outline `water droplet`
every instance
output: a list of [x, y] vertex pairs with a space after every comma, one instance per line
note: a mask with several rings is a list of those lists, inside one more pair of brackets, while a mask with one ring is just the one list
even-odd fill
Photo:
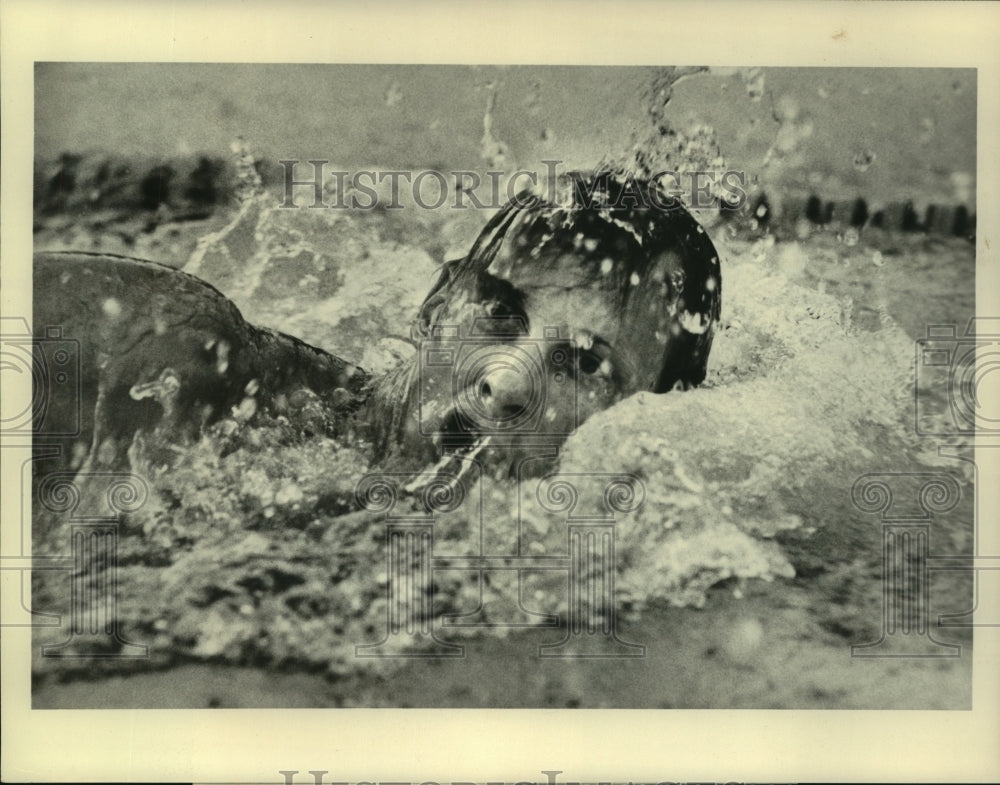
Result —
[[936, 123], [932, 117], [927, 116], [921, 119], [921, 130], [919, 139], [922, 144], [927, 144], [934, 138], [936, 129]]
[[229, 364], [228, 358], [230, 349], [228, 342], [223, 340], [218, 342], [216, 349], [217, 356], [216, 369], [219, 374], [224, 374], [228, 370]]
[[640, 277], [637, 272], [633, 272], [630, 277], [630, 284], [633, 286], [638, 286], [640, 282]]
[[609, 274], [613, 268], [613, 262], [611, 258], [604, 258], [601, 263], [600, 270], [603, 275]]
[[685, 310], [680, 316], [678, 321], [683, 329], [692, 334], [703, 334], [709, 327], [710, 321], [705, 314], [700, 313], [693, 313]]
[[302, 501], [304, 497], [304, 493], [298, 485], [293, 482], [289, 482], [277, 491], [275, 495], [275, 503], [281, 506], [291, 505]]
[[853, 163], [856, 170], [860, 172], [865, 172], [872, 166], [876, 159], [876, 153], [868, 148], [855, 155]]
[[969, 205], [973, 200], [975, 189], [975, 178], [970, 172], [964, 171], [956, 171], [951, 174], [949, 179], [953, 189], [955, 199], [961, 204]]
[[755, 67], [742, 70], [742, 76], [746, 88], [747, 94], [752, 101], [760, 101], [764, 93], [765, 77], [763, 69]]
[[120, 316], [122, 311], [121, 303], [116, 298], [108, 298], [103, 302], [102, 307], [104, 314], [111, 318], [116, 318]]
[[[763, 627], [757, 619], [747, 619], [735, 625], [728, 634], [722, 646], [724, 652], [732, 660], [738, 662], [745, 662], [751, 659], [759, 649], [764, 639], [764, 632]], [[734, 597], [739, 589], [734, 590]]]
[[393, 82], [388, 87], [385, 94], [385, 102], [387, 107], [392, 107], [398, 104], [403, 99], [403, 94], [400, 86], [398, 82]]
[[791, 122], [797, 120], [799, 113], [799, 107], [797, 101], [789, 95], [783, 95], [778, 101], [775, 110], [780, 122]]
[[242, 400], [240, 404], [233, 409], [233, 417], [238, 421], [244, 422], [250, 419], [257, 411], [257, 403], [255, 398], [247, 397]]
[[541, 103], [542, 84], [540, 80], [533, 79], [529, 85], [525, 101], [528, 113], [532, 115], [537, 115], [540, 109]]

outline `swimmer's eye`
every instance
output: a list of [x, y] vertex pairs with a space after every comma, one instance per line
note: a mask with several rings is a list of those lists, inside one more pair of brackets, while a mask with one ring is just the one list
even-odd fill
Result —
[[504, 319], [521, 315], [515, 313], [515, 311], [505, 304], [500, 302], [493, 302], [487, 306], [487, 311], [490, 317], [500, 319]]
[[484, 332], [497, 336], [520, 335], [527, 333], [528, 329], [528, 321], [526, 315], [521, 311], [502, 302], [495, 301], [486, 305], [487, 320], [482, 326]]
[[613, 374], [613, 368], [610, 358], [612, 348], [599, 339], [595, 338], [590, 349], [579, 349], [577, 356], [577, 366], [580, 372], [589, 376], [601, 375], [610, 378]]
[[592, 375], [596, 373], [600, 370], [602, 359], [594, 353], [589, 351], [585, 351], [580, 353], [578, 360], [579, 369], [585, 374]]

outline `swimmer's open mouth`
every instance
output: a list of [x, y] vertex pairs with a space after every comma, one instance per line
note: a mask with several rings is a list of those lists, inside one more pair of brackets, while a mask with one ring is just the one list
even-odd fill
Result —
[[485, 435], [464, 429], [457, 413], [452, 411], [444, 419], [432, 439], [441, 456], [437, 463], [424, 471], [412, 482], [406, 486], [405, 491], [413, 492], [421, 489], [437, 479], [447, 482], [450, 486], [459, 482], [476, 463], [476, 457], [492, 442], [492, 435]]

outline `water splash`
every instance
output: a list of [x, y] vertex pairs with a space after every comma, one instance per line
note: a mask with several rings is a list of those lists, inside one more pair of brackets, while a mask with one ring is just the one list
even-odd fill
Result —
[[480, 153], [490, 169], [498, 169], [503, 167], [507, 160], [508, 147], [506, 143], [497, 139], [493, 134], [493, 122], [499, 86], [497, 82], [491, 81], [486, 84], [487, 94], [486, 106], [483, 118], [483, 134], [480, 145]]

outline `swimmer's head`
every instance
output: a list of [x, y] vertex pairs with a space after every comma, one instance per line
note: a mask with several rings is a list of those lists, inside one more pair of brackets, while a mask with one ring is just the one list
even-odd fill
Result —
[[608, 172], [594, 174], [563, 176], [547, 192], [523, 191], [489, 222], [465, 257], [445, 264], [438, 280], [420, 309], [418, 327], [422, 337], [416, 387], [419, 431], [442, 452], [489, 451], [523, 457], [556, 445], [592, 414], [639, 390], [661, 392], [698, 385], [703, 379], [719, 311], [721, 280], [717, 251], [701, 227], [679, 203], [658, 190], [654, 183]]

